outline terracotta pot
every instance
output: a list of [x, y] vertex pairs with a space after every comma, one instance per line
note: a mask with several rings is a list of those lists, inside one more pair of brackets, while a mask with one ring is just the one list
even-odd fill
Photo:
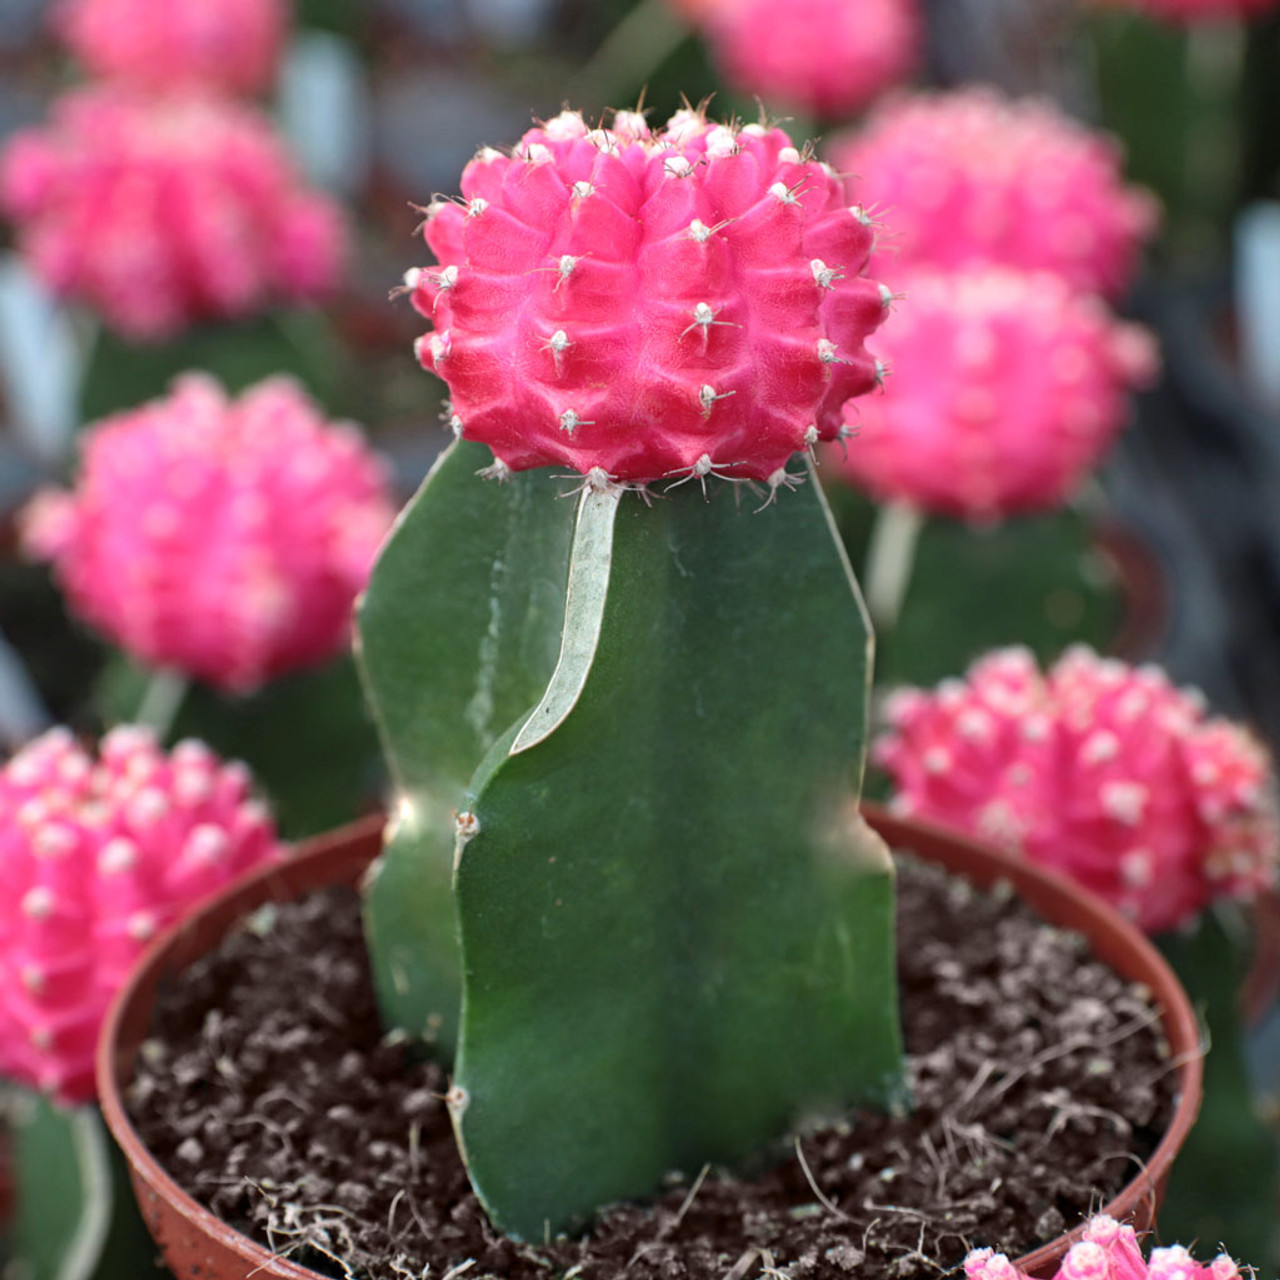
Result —
[[[972, 842], [939, 828], [897, 818], [868, 805], [867, 818], [893, 848], [907, 849], [984, 889], [1003, 879], [1011, 883], [1018, 896], [1042, 918], [1085, 936], [1094, 955], [1130, 981], [1145, 985], [1163, 1014], [1163, 1027], [1179, 1076], [1174, 1115], [1165, 1134], [1141, 1174], [1100, 1211], [1132, 1223], [1139, 1232], [1152, 1227], [1175, 1158], [1195, 1123], [1202, 1097], [1203, 1049], [1199, 1025], [1187, 996], [1175, 974], [1149, 940], [1099, 898], [1066, 879], [1005, 852]], [[1073, 1232], [1047, 1244], [1018, 1260], [1019, 1267], [1035, 1276], [1052, 1276], [1058, 1261], [1083, 1230], [1083, 1224]]]
[[[316, 1273], [276, 1256], [225, 1224], [184, 1194], [143, 1146], [126, 1115], [122, 1094], [130, 1079], [137, 1051], [149, 1032], [157, 993], [164, 980], [211, 950], [241, 919], [266, 902], [287, 900], [324, 885], [355, 885], [381, 847], [382, 821], [370, 819], [304, 845], [287, 864], [257, 873], [238, 883], [152, 947], [110, 1010], [98, 1048], [97, 1081], [103, 1115], [126, 1156], [144, 1218], [173, 1272], [179, 1276], [198, 1275], [204, 1280], [246, 1280], [250, 1277], [286, 1277], [290, 1280], [320, 1280]], [[1151, 1226], [1172, 1162], [1195, 1120], [1201, 1098], [1201, 1052], [1199, 1028], [1188, 1000], [1171, 970], [1145, 938], [1100, 901], [1069, 882], [1000, 852], [965, 841], [945, 832], [893, 818], [868, 805], [867, 816], [892, 847], [908, 849], [983, 888], [1005, 879], [1042, 918], [1085, 935], [1097, 956], [1128, 979], [1145, 984], [1163, 1011], [1163, 1026], [1179, 1072], [1178, 1099], [1172, 1124], [1142, 1173], [1104, 1210], [1143, 1229]], [[1075, 1236], [1064, 1236], [1018, 1260], [1025, 1271], [1049, 1275]]]

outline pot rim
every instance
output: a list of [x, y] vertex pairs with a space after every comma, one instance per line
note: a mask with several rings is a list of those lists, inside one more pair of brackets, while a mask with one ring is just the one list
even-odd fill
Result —
[[[262, 903], [280, 899], [298, 878], [319, 885], [316, 868], [333, 868], [328, 883], [349, 882], [356, 863], [373, 861], [381, 847], [385, 818], [375, 815], [302, 843], [284, 863], [257, 870], [210, 899], [192, 915], [163, 934], [148, 948], [110, 1005], [97, 1046], [95, 1064], [99, 1102], [106, 1124], [129, 1162], [134, 1178], [167, 1204], [200, 1236], [209, 1237], [253, 1266], [252, 1274], [291, 1280], [325, 1280], [319, 1273], [295, 1264], [222, 1221], [188, 1195], [171, 1178], [140, 1139], [125, 1110], [123, 1094], [141, 1038], [122, 1048], [126, 1026], [150, 1011], [161, 978], [202, 953], [184, 955], [210, 923], [223, 934]], [[1045, 902], [1059, 905], [1051, 923], [1085, 934], [1096, 957], [1127, 975], [1139, 971], [1158, 1008], [1179, 1083], [1172, 1118], [1149, 1161], [1101, 1211], [1123, 1221], [1145, 1206], [1150, 1222], [1172, 1163], [1195, 1122], [1202, 1097], [1204, 1045], [1200, 1026], [1187, 996], [1171, 968], [1146, 936], [1099, 898], [1059, 874], [936, 825], [900, 817], [875, 804], [864, 804], [861, 811], [892, 847], [920, 854], [982, 887], [1006, 880], [1032, 909], [1048, 919]], [[1083, 1235], [1083, 1224], [1014, 1261], [1023, 1272], [1035, 1274], [1049, 1268]]]
[[[1042, 903], [1055, 898], [1075, 923], [1055, 919], [1050, 922], [1086, 935], [1093, 955], [1123, 975], [1137, 970], [1145, 971], [1146, 979], [1130, 978], [1146, 986], [1158, 1010], [1170, 1053], [1169, 1066], [1178, 1073], [1179, 1085], [1170, 1122], [1149, 1160], [1115, 1197], [1096, 1211], [1124, 1222], [1145, 1206], [1151, 1226], [1171, 1167], [1197, 1119], [1203, 1094], [1203, 1057], [1207, 1050], [1201, 1026], [1189, 999], [1174, 971], [1147, 936], [1099, 897], [1062, 874], [934, 823], [895, 815], [888, 809], [867, 803], [862, 810], [891, 847], [914, 853], [922, 844], [938, 856], [947, 848], [957, 853], [956, 863], [966, 863], [965, 877], [985, 886], [1006, 880], [1037, 914], [1050, 918]], [[1085, 1234], [1086, 1221], [1014, 1262], [1023, 1272], [1041, 1274]], [[956, 871], [946, 857], [929, 857]], [[1127, 955], [1130, 962], [1121, 966], [1120, 957]]]
[[[127, 1050], [121, 1048], [125, 1023], [137, 1016], [141, 1001], [146, 1003], [149, 1022], [158, 985], [166, 974], [181, 969], [180, 954], [193, 943], [211, 917], [223, 917], [222, 936], [264, 903], [286, 899], [294, 881], [322, 867], [334, 867], [327, 883], [340, 883], [339, 873], [363, 858], [369, 863], [380, 853], [387, 819], [376, 814], [299, 843], [284, 861], [257, 869], [225, 887], [193, 913], [164, 932], [148, 947], [109, 1006], [95, 1051], [95, 1076], [99, 1105], [107, 1127], [126, 1158], [136, 1189], [143, 1183], [150, 1194], [165, 1202], [197, 1236], [207, 1237], [244, 1260], [253, 1269], [246, 1274], [289, 1280], [327, 1280], [319, 1273], [292, 1262], [229, 1225], [182, 1190], [152, 1154], [134, 1129], [124, 1104], [124, 1092], [141, 1039]], [[327, 877], [313, 874], [310, 878], [317, 887]]]

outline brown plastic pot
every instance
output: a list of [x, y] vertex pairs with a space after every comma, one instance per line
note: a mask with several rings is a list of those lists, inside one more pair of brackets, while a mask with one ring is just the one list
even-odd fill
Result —
[[[97, 1080], [103, 1116], [126, 1156], [143, 1216], [175, 1276], [199, 1275], [203, 1280], [247, 1280], [251, 1277], [284, 1277], [290, 1280], [320, 1280], [316, 1273], [275, 1255], [228, 1226], [183, 1193], [142, 1144], [126, 1115], [123, 1100], [138, 1050], [149, 1033], [157, 993], [165, 980], [213, 949], [238, 921], [267, 902], [289, 900], [315, 888], [356, 884], [381, 847], [382, 821], [370, 819], [304, 845], [288, 863], [254, 874], [233, 887], [152, 947], [110, 1009], [98, 1050]], [[1162, 1011], [1163, 1027], [1179, 1075], [1176, 1109], [1170, 1126], [1146, 1168], [1104, 1210], [1142, 1230], [1151, 1226], [1174, 1158], [1191, 1128], [1200, 1104], [1202, 1081], [1200, 1032], [1191, 1007], [1176, 977], [1148, 940], [1098, 899], [1065, 880], [1007, 854], [960, 839], [947, 832], [890, 817], [885, 811], [867, 806], [867, 817], [893, 848], [910, 851], [984, 888], [1005, 879], [1042, 918], [1085, 935], [1095, 955], [1129, 980], [1146, 985]], [[1031, 1275], [1050, 1275], [1078, 1232], [1059, 1238], [1018, 1260]]]

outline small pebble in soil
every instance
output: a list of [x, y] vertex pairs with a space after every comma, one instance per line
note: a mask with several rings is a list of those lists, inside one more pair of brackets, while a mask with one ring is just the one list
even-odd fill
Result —
[[749, 1181], [718, 1170], [685, 1172], [650, 1206], [619, 1205], [603, 1214], [586, 1237], [527, 1247], [495, 1234], [469, 1187], [442, 1099], [448, 1083], [439, 1068], [380, 1031], [354, 892], [331, 889], [270, 910], [164, 989], [128, 1101], [143, 1139], [183, 1188], [231, 1224], [306, 1266], [331, 1276], [389, 1280], [445, 1275], [467, 1261], [466, 1280], [610, 1280], [625, 1273], [629, 1280], [833, 1280], [934, 1277], [957, 1266], [969, 1248], [988, 1245], [1017, 1257], [1074, 1225], [1117, 1192], [1151, 1154], [1171, 1115], [1176, 1079], [1149, 996], [1091, 958], [1081, 939], [1043, 924], [1007, 892], [986, 894], [906, 858], [899, 863], [898, 949], [912, 1111], [902, 1116], [862, 1115], [792, 1140], [769, 1171]]

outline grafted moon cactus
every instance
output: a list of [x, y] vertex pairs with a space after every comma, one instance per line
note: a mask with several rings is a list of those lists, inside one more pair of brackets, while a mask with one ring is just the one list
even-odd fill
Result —
[[170, 923], [243, 872], [283, 856], [270, 814], [250, 793], [250, 777], [242, 764], [224, 764], [200, 743], [188, 740], [166, 755], [146, 730], [123, 726], [106, 735], [96, 758], [63, 729], [51, 730], [22, 749], [0, 771], [0, 1074], [33, 1085], [68, 1105], [93, 1099], [93, 1056], [99, 1027], [110, 1000], [147, 944]]
[[919, 0], [810, 0], [722, 0], [708, 9], [703, 20], [712, 52], [727, 83], [741, 92], [831, 119], [844, 120], [866, 107], [880, 94], [910, 78], [921, 59], [925, 30]]
[[17, 224], [19, 247], [52, 291], [87, 303], [125, 336], [145, 341], [171, 337], [194, 322], [250, 316], [275, 304], [312, 301], [328, 295], [338, 282], [345, 253], [345, 230], [336, 204], [304, 186], [266, 116], [249, 106], [194, 94], [159, 96], [121, 86], [98, 85], [69, 92], [56, 102], [51, 123], [15, 133], [0, 162], [0, 210]]
[[[817, 485], [810, 482], [759, 509], [718, 473], [780, 486], [791, 454], [838, 427], [842, 398], [875, 382], [861, 342], [885, 310], [877, 286], [859, 279], [869, 240], [859, 213], [835, 203], [835, 181], [777, 131], [724, 129], [686, 111], [655, 137], [635, 115], [594, 132], [569, 113], [526, 136], [513, 157], [485, 152], [464, 177], [464, 204], [436, 206], [426, 232], [443, 265], [411, 280], [418, 305], [437, 320], [422, 356], [448, 380], [461, 438], [437, 465], [384, 548], [359, 613], [359, 654], [399, 792], [386, 851], [368, 886], [368, 936], [388, 1018], [457, 1058], [450, 1104], [473, 1184], [498, 1227], [525, 1240], [574, 1226], [611, 1201], [653, 1194], [668, 1171], [746, 1159], [810, 1116], [897, 1099], [902, 1083], [892, 944], [892, 867], [885, 848], [857, 818], [871, 644], [862, 604]], [[673, 481], [648, 506], [633, 487], [669, 476]], [[488, 454], [493, 446], [505, 484], [476, 477]], [[549, 463], [585, 473], [574, 509], [565, 475]]]
[[[1053, 1280], [1241, 1280], [1241, 1268], [1225, 1252], [1206, 1264], [1198, 1264], [1185, 1247], [1175, 1246], [1152, 1249], [1149, 1261], [1144, 1257], [1133, 1228], [1119, 1223], [1106, 1215], [1097, 1215], [1087, 1224], [1082, 1238], [1067, 1251]], [[1031, 1280], [1004, 1255], [988, 1249], [979, 1249], [970, 1253], [963, 1264], [967, 1280]]]
[[1076, 647], [1043, 675], [1028, 650], [998, 650], [972, 665], [965, 680], [946, 680], [933, 692], [907, 688], [894, 694], [886, 707], [887, 728], [874, 747], [875, 760], [894, 778], [897, 811], [996, 842], [1077, 880], [1109, 901], [1149, 933], [1186, 925], [1216, 896], [1250, 898], [1274, 882], [1280, 849], [1275, 780], [1269, 754], [1249, 733], [1223, 720], [1207, 718], [1200, 695], [1175, 688], [1156, 667], [1133, 668]]
[[59, 34], [84, 67], [97, 78], [111, 78], [154, 89], [200, 87], [244, 93], [265, 91], [274, 77], [288, 26], [287, 0], [166, 0], [161, 5], [148, 0], [64, 0], [55, 9], [54, 21]]
[[74, 610], [145, 665], [179, 671], [230, 692], [248, 692], [275, 676], [336, 655], [349, 640], [352, 606], [394, 515], [387, 475], [353, 424], [328, 424], [298, 384], [283, 378], [263, 382], [232, 401], [210, 376], [190, 375], [176, 381], [168, 397], [98, 423], [83, 437], [81, 473], [74, 492], [40, 494], [24, 517], [28, 553], [51, 562]]
[[1057, 275], [977, 266], [952, 273], [918, 270], [903, 277], [909, 302], [877, 343], [893, 375], [884, 394], [847, 405], [849, 426], [858, 436], [850, 446], [829, 451], [831, 460], [879, 500], [896, 500], [930, 513], [981, 521], [1054, 508], [1064, 502], [1097, 463], [1130, 416], [1129, 391], [1149, 383], [1159, 366], [1153, 341], [1143, 328], [1115, 321], [1100, 299], [1078, 295]]
[[718, 474], [784, 484], [784, 465], [797, 452], [839, 435], [843, 403], [877, 384], [877, 365], [863, 343], [884, 317], [889, 296], [863, 274], [873, 239], [869, 219], [848, 201], [833, 171], [797, 150], [782, 129], [715, 125], [694, 111], [681, 111], [657, 134], [636, 113], [617, 113], [610, 128], [591, 129], [578, 113], [567, 112], [526, 133], [511, 155], [485, 148], [463, 172], [461, 202], [436, 201], [426, 210], [425, 237], [440, 265], [408, 273], [413, 302], [434, 327], [418, 344], [419, 360], [448, 383], [455, 432], [492, 447], [501, 473], [552, 464], [626, 483]]
[[873, 115], [864, 129], [833, 142], [827, 153], [869, 208], [892, 210], [893, 233], [876, 259], [876, 270], [897, 285], [896, 272], [926, 266], [949, 270], [982, 262], [1059, 274], [1077, 289], [1113, 297], [1123, 294], [1133, 279], [1142, 247], [1158, 223], [1158, 205], [1148, 192], [1124, 184], [1120, 146], [1111, 137], [1085, 128], [1047, 101], [1009, 99], [990, 87], [896, 98]]

